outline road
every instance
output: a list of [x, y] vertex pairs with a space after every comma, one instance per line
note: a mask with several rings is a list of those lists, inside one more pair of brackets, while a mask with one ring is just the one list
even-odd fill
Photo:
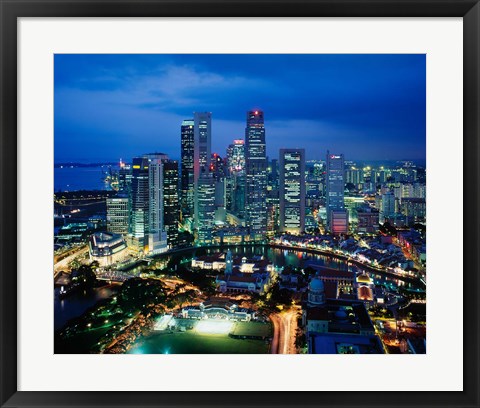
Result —
[[68, 270], [68, 266], [70, 262], [74, 260], [77, 256], [83, 255], [84, 253], [88, 252], [88, 245], [81, 247], [76, 251], [70, 255], [54, 264], [54, 276], [58, 272], [62, 270]]
[[297, 321], [298, 309], [294, 308], [280, 313], [274, 313], [269, 316], [273, 324], [274, 334], [271, 346], [271, 354], [296, 354], [295, 337], [296, 339]]

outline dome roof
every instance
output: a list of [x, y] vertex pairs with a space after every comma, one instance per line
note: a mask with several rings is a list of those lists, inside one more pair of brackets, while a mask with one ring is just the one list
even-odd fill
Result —
[[324, 286], [323, 282], [320, 278], [316, 277], [314, 277], [311, 281], [309, 285], [309, 289], [313, 291], [324, 291]]
[[370, 284], [371, 282], [371, 278], [365, 273], [360, 274], [362, 275], [357, 276], [357, 282], [362, 283]]

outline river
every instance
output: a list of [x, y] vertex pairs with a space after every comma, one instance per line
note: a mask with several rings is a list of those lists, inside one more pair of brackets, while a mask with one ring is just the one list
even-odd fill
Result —
[[68, 320], [80, 316], [89, 308], [95, 305], [98, 301], [112, 297], [117, 293], [120, 284], [114, 284], [105, 286], [86, 291], [81, 291], [74, 293], [63, 299], [59, 299], [58, 296], [59, 288], [55, 288], [54, 299], [54, 329], [57, 330], [62, 328]]
[[[245, 256], [248, 258], [255, 256], [263, 256], [276, 266], [280, 267], [289, 266], [297, 268], [305, 268], [310, 265], [342, 270], [347, 270], [356, 273], [367, 272], [374, 280], [376, 284], [386, 284], [396, 286], [405, 286], [410, 288], [416, 288], [415, 284], [409, 279], [402, 280], [401, 278], [393, 277], [382, 274], [372, 272], [369, 268], [365, 268], [349, 263], [342, 259], [295, 249], [282, 249], [265, 246], [232, 246], [228, 247], [232, 251], [233, 257], [240, 256]], [[221, 251], [225, 252], [227, 247], [221, 248], [199, 248], [178, 253], [171, 255], [164, 255], [159, 257], [154, 261], [161, 265], [173, 261], [176, 263], [185, 263], [190, 262], [193, 257], [198, 254], [212, 254]], [[141, 270], [134, 270], [138, 274]]]
[[[310, 253], [299, 250], [287, 250], [262, 246], [231, 246], [230, 248], [234, 256], [244, 256], [250, 258], [256, 255], [263, 256], [275, 265], [280, 267], [287, 266], [305, 268], [310, 265], [321, 266], [341, 270], [347, 270], [353, 273], [366, 272], [373, 278], [376, 284], [384, 284], [393, 289], [399, 286], [403, 286], [413, 289], [422, 288], [406, 280], [374, 273], [369, 270], [350, 264], [343, 260], [328, 256]], [[60, 301], [55, 295], [55, 329], [59, 329], [71, 318], [80, 316], [90, 307], [100, 300], [114, 296], [118, 289], [119, 285], [111, 285], [107, 287], [98, 288], [88, 292], [78, 292]], [[199, 248], [184, 251], [170, 255], [161, 255], [153, 261], [160, 268], [170, 262], [181, 263], [189, 263], [196, 254], [210, 254], [221, 251], [226, 251], [226, 248]], [[137, 275], [146, 267], [142, 265], [128, 271], [133, 275]]]

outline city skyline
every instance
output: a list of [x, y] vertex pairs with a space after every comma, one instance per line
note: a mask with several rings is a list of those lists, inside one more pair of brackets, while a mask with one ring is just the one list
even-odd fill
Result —
[[226, 149], [233, 139], [244, 138], [244, 112], [250, 109], [260, 109], [266, 112], [265, 121], [269, 130], [267, 136], [267, 156], [277, 159], [280, 148], [303, 148], [290, 142], [300, 136], [308, 146], [305, 160], [324, 159], [326, 150], [341, 151], [351, 160], [422, 160], [425, 156], [425, 59], [423, 55], [141, 55], [55, 55], [55, 162], [75, 161], [84, 162], [101, 160], [116, 161], [120, 157], [128, 160], [142, 152], [161, 150], [173, 159], [180, 159], [179, 130], [182, 121], [191, 117], [194, 111], [212, 111], [212, 151], [224, 157]]
[[[70, 72], [56, 77], [56, 135], [64, 135], [66, 124], [81, 134], [93, 126], [76, 150], [78, 154], [98, 154], [97, 161], [86, 166], [70, 164], [55, 166], [55, 178], [62, 177], [68, 188], [54, 191], [54, 281], [56, 353], [141, 354], [347, 354], [426, 353], [426, 187], [425, 148], [424, 80], [412, 78], [424, 69], [421, 56], [169, 56], [168, 81], [158, 81], [159, 70], [150, 72], [151, 82], [143, 82], [134, 69], [117, 81], [110, 74], [124, 70], [127, 56], [103, 56], [116, 62], [116, 69], [98, 71], [101, 81], [83, 82], [99, 64], [75, 67], [78, 86], [106, 96], [91, 95], [88, 116], [81, 96], [75, 100], [77, 117], [68, 119], [62, 100]], [[73, 134], [67, 141], [56, 136], [55, 150], [58, 155], [68, 155], [78, 142]], [[142, 101], [143, 117], [131, 118], [134, 100]], [[238, 106], [245, 106], [241, 128], [237, 128]], [[377, 165], [356, 160], [360, 157], [377, 162], [391, 160], [391, 164]], [[124, 95], [117, 93], [128, 82], [135, 84]], [[153, 69], [148, 61], [143, 61], [142, 73]], [[77, 178], [91, 179], [80, 189]], [[95, 178], [102, 180], [100, 189], [94, 190]], [[109, 113], [100, 107], [103, 102], [111, 109]]]

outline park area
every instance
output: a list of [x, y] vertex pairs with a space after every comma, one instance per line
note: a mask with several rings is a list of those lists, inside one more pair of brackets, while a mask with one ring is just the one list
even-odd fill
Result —
[[130, 349], [129, 354], [264, 354], [269, 352], [270, 343], [267, 339], [271, 337], [272, 329], [270, 323], [250, 322], [235, 322], [223, 320], [205, 320], [180, 319], [176, 320], [177, 326], [175, 330], [154, 331], [140, 340]]

